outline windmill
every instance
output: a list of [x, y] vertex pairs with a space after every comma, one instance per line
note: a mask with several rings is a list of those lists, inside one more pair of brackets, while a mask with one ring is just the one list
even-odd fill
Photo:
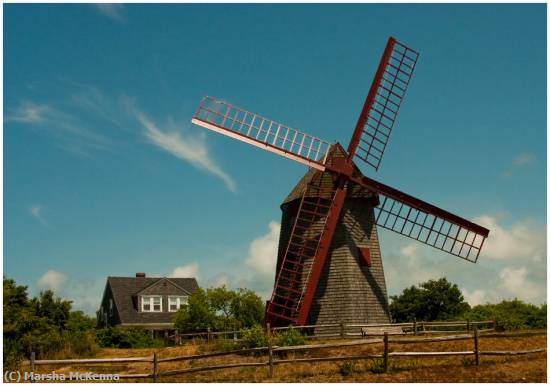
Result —
[[377, 234], [377, 226], [385, 228], [471, 262], [476, 262], [489, 230], [364, 175], [353, 161], [358, 160], [377, 171], [419, 55], [416, 51], [390, 37], [387, 43], [347, 149], [337, 143], [332, 145], [323, 140], [211, 97], [203, 97], [191, 122], [197, 125], [304, 164], [310, 169], [282, 204], [283, 215], [273, 294], [266, 307], [266, 320], [273, 326], [317, 324], [339, 320], [349, 322], [380, 322], [389, 321], [386, 287]]

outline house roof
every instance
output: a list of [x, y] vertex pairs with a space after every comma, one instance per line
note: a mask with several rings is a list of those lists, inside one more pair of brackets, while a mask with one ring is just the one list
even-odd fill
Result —
[[138, 313], [137, 309], [134, 303], [134, 297], [143, 290], [165, 279], [189, 294], [199, 288], [195, 278], [163, 278], [141, 277], [107, 277], [107, 283], [111, 289], [116, 307], [122, 324], [130, 324], [134, 323], [139, 324], [170, 323], [173, 313], [165, 312], [156, 312]]
[[[311, 168], [308, 171], [290, 192], [281, 205], [282, 206], [296, 200], [300, 200], [308, 183], [316, 176], [322, 174], [322, 185], [327, 188], [330, 187], [333, 182], [332, 177], [332, 173], [328, 172], [322, 172], [317, 169]], [[378, 199], [376, 194], [363, 189], [356, 185], [349, 189], [348, 190], [347, 198], [353, 198]], [[345, 151], [339, 143], [335, 143], [329, 151], [326, 164], [332, 165], [333, 159], [344, 157]], [[357, 176], [361, 175], [361, 171], [354, 162], [352, 162], [353, 168], [353, 175]], [[330, 195], [330, 189], [323, 189], [326, 195]], [[329, 196], [324, 198], [330, 198]]]

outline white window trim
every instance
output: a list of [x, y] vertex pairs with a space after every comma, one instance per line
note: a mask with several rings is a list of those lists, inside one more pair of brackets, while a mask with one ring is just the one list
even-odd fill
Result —
[[[162, 307], [163, 303], [162, 299], [162, 295], [142, 295], [141, 298], [141, 311], [144, 312], [163, 312]], [[153, 304], [152, 300], [150, 304], [151, 308], [150, 310], [145, 310], [144, 307], [144, 298], [160, 298], [160, 310], [154, 310]]]
[[[171, 312], [177, 312], [180, 308], [182, 304], [181, 301], [180, 303], [181, 298], [185, 298], [185, 304], [183, 305], [187, 305], [188, 303], [188, 296], [186, 295], [174, 295], [168, 297], [168, 311]], [[170, 300], [172, 299], [176, 299], [176, 310], [171, 310], [170, 305]]]

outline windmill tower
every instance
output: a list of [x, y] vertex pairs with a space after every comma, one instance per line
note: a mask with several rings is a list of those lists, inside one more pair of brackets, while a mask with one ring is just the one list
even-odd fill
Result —
[[487, 229], [364, 175], [353, 161], [358, 160], [377, 171], [379, 166], [400, 107], [418, 59], [418, 53], [390, 37], [388, 41], [347, 149], [337, 143], [333, 145], [320, 139], [211, 97], [203, 98], [192, 120], [197, 125], [307, 165], [311, 169], [293, 190], [282, 205], [283, 214], [279, 250], [273, 294], [266, 308], [266, 320], [273, 326], [328, 322], [338, 320], [363, 323], [389, 320], [386, 288], [377, 234], [377, 227], [385, 228], [471, 262], [476, 262], [484, 242], [489, 233]]

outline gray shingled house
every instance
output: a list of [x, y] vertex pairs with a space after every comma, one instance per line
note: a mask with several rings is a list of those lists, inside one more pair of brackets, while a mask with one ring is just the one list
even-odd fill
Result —
[[173, 330], [172, 317], [176, 311], [187, 304], [188, 297], [199, 287], [195, 278], [160, 278], [146, 277], [145, 273], [136, 273], [135, 277], [108, 277], [99, 310], [97, 312], [98, 327], [118, 326], [123, 327], [139, 327], [158, 332]]

